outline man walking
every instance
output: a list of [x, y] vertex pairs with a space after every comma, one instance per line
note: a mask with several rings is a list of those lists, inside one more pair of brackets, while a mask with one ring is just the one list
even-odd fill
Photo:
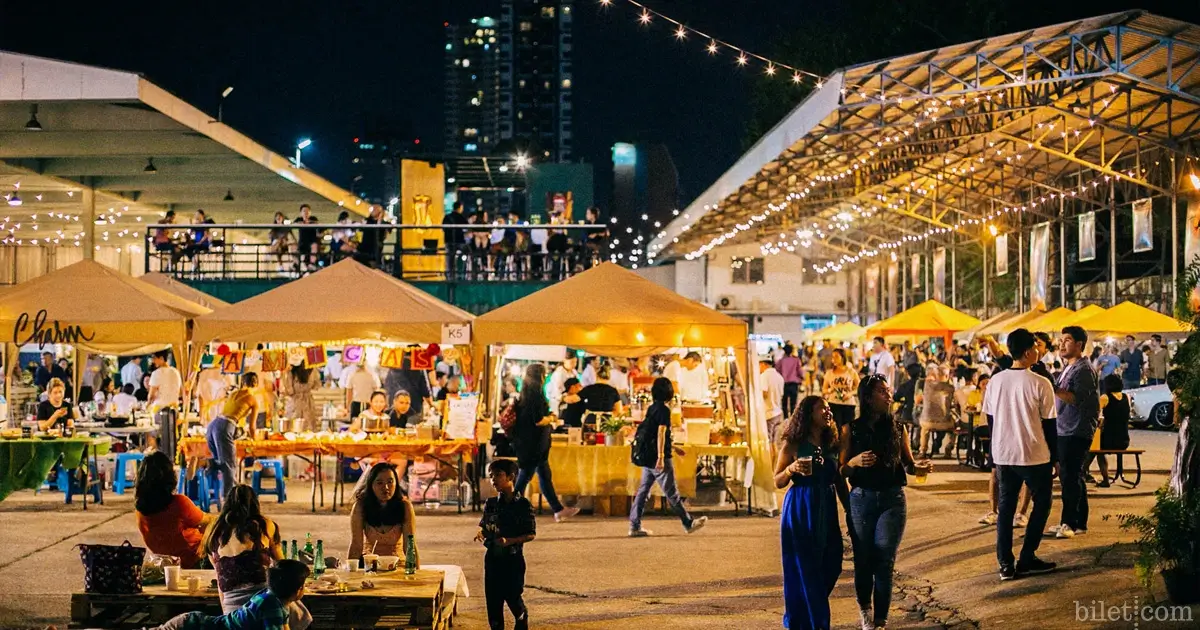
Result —
[[1150, 350], [1147, 356], [1146, 374], [1148, 386], [1162, 384], [1166, 382], [1166, 376], [1168, 369], [1168, 350], [1163, 346], [1161, 335], [1155, 334], [1151, 336]]
[[1088, 502], [1085, 480], [1091, 442], [1098, 423], [1099, 411], [1099, 399], [1096, 375], [1084, 353], [1088, 338], [1086, 331], [1077, 326], [1068, 326], [1062, 330], [1059, 342], [1060, 355], [1068, 364], [1059, 376], [1055, 389], [1057, 412], [1057, 443], [1063, 506], [1061, 523], [1055, 537], [1063, 539], [1087, 532]]
[[790, 417], [798, 402], [800, 387], [803, 380], [804, 370], [795, 348], [791, 343], [783, 345], [782, 356], [776, 359], [774, 368], [782, 377], [783, 384], [782, 403], [782, 417]]
[[[1050, 572], [1056, 567], [1055, 563], [1043, 561], [1036, 556], [1050, 512], [1052, 497], [1052, 472], [1049, 448], [1042, 422], [1055, 416], [1054, 391], [1051, 381], [1027, 369], [1039, 360], [1033, 334], [1024, 329], [1017, 329], [1009, 335], [1007, 343], [1013, 362], [1012, 368], [994, 375], [985, 394], [983, 410], [990, 428], [992, 455], [999, 481], [999, 493], [996, 547], [1002, 581], [1012, 580], [1018, 576]], [[1013, 525], [1021, 486], [1028, 485], [1033, 504], [1020, 557], [1015, 561], [1012, 549]]]
[[160, 427], [158, 450], [167, 454], [174, 460], [176, 454], [177, 420], [180, 395], [183, 383], [179, 370], [168, 364], [169, 351], [163, 350], [154, 354], [152, 361], [154, 366], [149, 385], [149, 396], [150, 406], [154, 411]]
[[759, 358], [760, 386], [763, 395], [766, 412], [768, 433], [773, 450], [776, 445], [779, 435], [779, 431], [785, 415], [783, 404], [787, 384], [784, 377], [772, 365], [771, 357], [764, 356]]
[[879, 374], [885, 377], [890, 385], [894, 383], [896, 363], [889, 350], [883, 337], [875, 337], [873, 341], [872, 352], [869, 361], [869, 374]]

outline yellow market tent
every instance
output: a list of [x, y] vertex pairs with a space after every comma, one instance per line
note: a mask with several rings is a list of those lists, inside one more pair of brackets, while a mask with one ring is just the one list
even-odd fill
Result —
[[1072, 316], [1061, 322], [1062, 326], [1076, 325], [1079, 322], [1100, 314], [1106, 312], [1106, 308], [1093, 304], [1084, 307], [1075, 312]]
[[1044, 310], [1036, 309], [1024, 313], [1016, 314], [1006, 319], [998, 321], [980, 328], [976, 331], [976, 335], [995, 335], [1006, 334], [1040, 317], [1045, 314]]
[[837, 342], [856, 341], [862, 339], [866, 334], [866, 328], [850, 322], [843, 322], [820, 329], [812, 334], [811, 339], [815, 341], [822, 341], [827, 340]]
[[471, 314], [378, 270], [371, 269], [351, 259], [345, 259], [329, 267], [259, 295], [218, 310], [197, 319], [193, 339], [202, 344], [218, 339], [223, 342], [303, 342], [349, 340], [437, 343], [442, 341], [442, 324], [470, 324], [474, 318]]
[[982, 330], [994, 324], [1014, 316], [1013, 311], [1006, 311], [982, 321], [981, 323], [965, 330], [954, 333], [953, 338], [957, 341], [968, 341], [980, 334]]
[[745, 348], [747, 341], [747, 324], [682, 296], [613, 263], [602, 264], [481, 316], [475, 320], [474, 340], [480, 344], [564, 345], [606, 356], [643, 356], [674, 347]]
[[1068, 320], [1075, 315], [1075, 311], [1065, 307], [1058, 307], [1034, 319], [1025, 322], [1021, 327], [1033, 332], [1039, 332], [1056, 333], [1060, 331], [1064, 324], [1062, 323]]
[[980, 324], [980, 320], [943, 304], [935, 300], [929, 300], [896, 315], [869, 326], [867, 330], [869, 336], [914, 335], [920, 337], [940, 337], [949, 342], [951, 334], [971, 328]]
[[1102, 313], [1074, 323], [1089, 331], [1101, 334], [1124, 335], [1143, 335], [1158, 334], [1166, 336], [1184, 336], [1193, 330], [1191, 325], [1134, 303], [1126, 301], [1119, 304]]
[[138, 279], [190, 301], [213, 310], [229, 306], [229, 303], [198, 290], [165, 274], [155, 272], [142, 275]]

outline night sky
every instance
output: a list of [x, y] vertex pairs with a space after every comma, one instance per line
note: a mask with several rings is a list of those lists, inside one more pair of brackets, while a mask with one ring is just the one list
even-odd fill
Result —
[[[304, 152], [309, 168], [346, 187], [351, 140], [375, 121], [410, 132], [432, 151], [442, 148], [442, 71], [444, 60], [444, 21], [480, 15], [489, 4], [480, 0], [355, 0], [223, 1], [23, 2], [0, 0], [1, 49], [140, 72], [156, 83], [215, 116], [219, 93], [229, 84], [236, 88], [225, 106], [225, 121], [275, 150], [288, 155], [298, 138], [311, 137], [315, 145]], [[602, 11], [595, 0], [579, 0], [576, 5], [574, 73], [576, 157], [595, 164], [598, 199], [608, 199], [610, 148], [615, 141], [666, 142], [679, 170], [685, 204], [712, 183], [744, 151], [751, 82], [727, 54], [709, 59], [696, 41], [684, 49], [661, 28], [641, 34], [629, 9]], [[769, 51], [772, 38], [803, 22], [814, 0], [646, 0], [650, 6], [754, 51]], [[1006, 31], [1137, 6], [1102, 0], [1061, 3], [1026, 12], [1013, 1]], [[1136, 3], [1142, 7], [1185, 19], [1198, 19], [1197, 0]], [[915, 41], [909, 53], [931, 47]]]

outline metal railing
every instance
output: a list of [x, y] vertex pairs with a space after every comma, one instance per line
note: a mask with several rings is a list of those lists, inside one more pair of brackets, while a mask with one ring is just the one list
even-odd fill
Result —
[[503, 224], [438, 226], [376, 224], [204, 224], [169, 224], [150, 227], [145, 250], [146, 272], [162, 272], [183, 280], [251, 280], [295, 278], [348, 258], [409, 281], [488, 282], [559, 281], [609, 258], [607, 226], [596, 224], [556, 225]]

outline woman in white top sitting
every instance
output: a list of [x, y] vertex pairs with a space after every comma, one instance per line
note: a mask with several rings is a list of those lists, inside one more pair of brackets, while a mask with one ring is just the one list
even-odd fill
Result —
[[360, 415], [352, 420], [350, 428], [350, 433], [356, 433], [361, 431], [374, 432], [382, 432], [390, 427], [390, 418], [387, 413], [387, 393], [382, 390], [377, 390], [371, 393], [369, 405]]

